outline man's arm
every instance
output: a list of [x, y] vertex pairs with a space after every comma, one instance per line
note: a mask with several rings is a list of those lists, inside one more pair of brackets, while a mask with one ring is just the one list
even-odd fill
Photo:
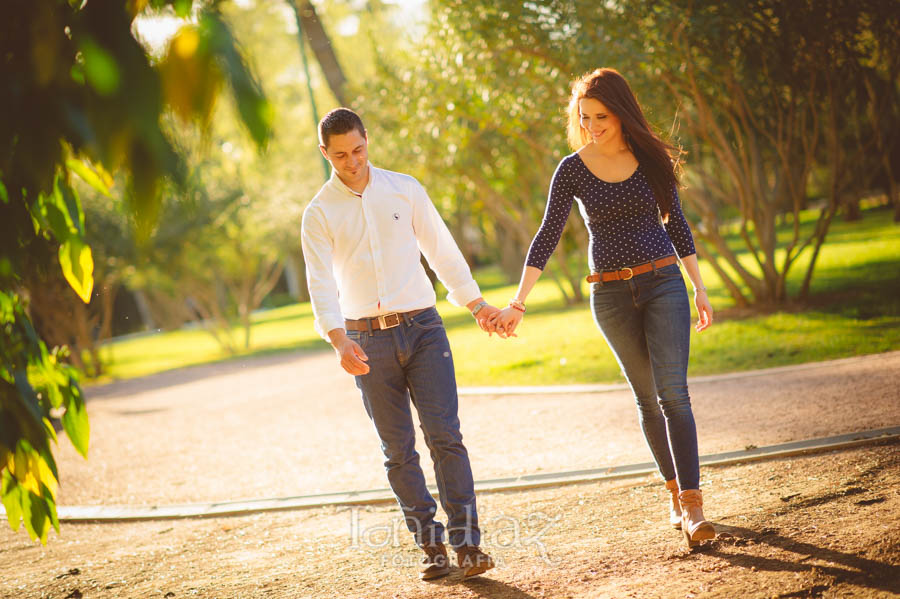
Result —
[[[483, 301], [479, 288], [471, 274], [469, 267], [445, 223], [424, 189], [418, 182], [412, 182], [413, 214], [413, 227], [419, 248], [431, 267], [448, 290], [447, 299], [454, 305], [465, 306], [471, 311]], [[489, 332], [493, 331], [488, 318], [498, 311], [494, 306], [486, 305], [475, 314], [476, 321], [482, 329]]]
[[327, 229], [323, 216], [317, 208], [310, 206], [304, 211], [301, 229], [301, 242], [306, 268], [307, 283], [314, 315], [316, 331], [327, 341], [329, 330], [345, 327], [338, 299], [338, 289], [332, 270], [333, 241]]
[[318, 333], [332, 344], [345, 371], [354, 375], [368, 374], [369, 368], [363, 361], [368, 359], [359, 345], [347, 337], [338, 299], [338, 289], [332, 271], [333, 242], [328, 232], [321, 214], [313, 208], [308, 208], [304, 213], [301, 230], [301, 241], [306, 267], [307, 281], [315, 320], [314, 325]]

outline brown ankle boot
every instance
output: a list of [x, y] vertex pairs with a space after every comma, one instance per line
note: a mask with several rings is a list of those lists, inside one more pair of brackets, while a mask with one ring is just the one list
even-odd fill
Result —
[[679, 497], [682, 513], [682, 529], [689, 547], [694, 547], [701, 541], [715, 538], [716, 534], [713, 525], [705, 520], [702, 509], [702, 495], [700, 490], [696, 489], [682, 490]]
[[420, 578], [423, 580], [430, 580], [447, 575], [450, 571], [447, 551], [445, 545], [440, 542], [424, 545], [422, 548], [425, 553], [420, 571]]
[[464, 578], [468, 578], [480, 575], [496, 565], [490, 556], [482, 551], [478, 546], [470, 545], [464, 545], [456, 549], [458, 566], [464, 571]]
[[682, 512], [679, 497], [679, 491], [676, 478], [671, 480], [665, 482], [665, 487], [671, 494], [669, 516], [671, 526], [676, 529], [682, 529]]

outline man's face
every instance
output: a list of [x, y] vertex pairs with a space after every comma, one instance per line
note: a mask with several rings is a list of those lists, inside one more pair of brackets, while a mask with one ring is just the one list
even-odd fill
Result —
[[349, 187], [358, 191], [355, 187], [364, 186], [367, 180], [368, 170], [367, 136], [354, 129], [347, 133], [330, 136], [326, 146], [318, 146], [323, 154], [332, 166], [340, 179]]

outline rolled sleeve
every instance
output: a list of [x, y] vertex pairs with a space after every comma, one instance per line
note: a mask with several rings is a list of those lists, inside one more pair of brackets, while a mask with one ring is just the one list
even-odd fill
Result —
[[323, 215], [311, 204], [304, 212], [301, 230], [301, 244], [306, 265], [307, 282], [314, 316], [314, 329], [324, 339], [329, 342], [328, 331], [344, 328], [344, 319], [340, 309], [338, 288], [332, 270], [333, 241], [327, 230]]
[[418, 246], [425, 258], [440, 280], [448, 290], [447, 300], [457, 306], [464, 306], [482, 296], [479, 287], [472, 276], [471, 271], [448, 228], [422, 186], [413, 179], [410, 192], [414, 205], [413, 226]]

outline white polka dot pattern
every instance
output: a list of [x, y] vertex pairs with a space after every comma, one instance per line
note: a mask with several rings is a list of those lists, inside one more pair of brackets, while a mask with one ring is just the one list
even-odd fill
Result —
[[574, 201], [578, 201], [581, 214], [589, 232], [589, 258], [591, 271], [613, 270], [644, 263], [676, 252], [680, 258], [696, 253], [691, 232], [682, 212], [676, 189], [674, 203], [666, 225], [661, 223], [658, 207], [648, 181], [640, 165], [629, 178], [621, 182], [612, 183], [597, 179], [576, 153], [566, 157], [560, 162], [552, 179], [546, 211], [541, 225], [530, 247], [526, 261], [527, 265], [543, 269], [559, 242]]

